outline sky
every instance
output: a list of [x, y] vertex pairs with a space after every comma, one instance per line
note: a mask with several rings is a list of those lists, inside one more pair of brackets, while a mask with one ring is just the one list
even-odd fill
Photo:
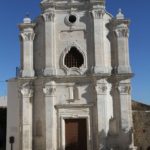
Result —
[[[150, 0], [106, 0], [106, 10], [114, 16], [117, 14], [119, 8], [121, 8], [126, 18], [131, 19], [130, 32], [130, 37], [129, 41], [130, 45], [130, 61], [132, 70], [135, 75], [132, 80], [132, 99], [139, 101], [143, 103], [150, 104], [150, 45]], [[31, 18], [33, 19], [40, 14], [40, 5], [39, 7], [40, 0], [1, 0], [0, 9], [0, 57], [0, 95], [4, 95], [7, 94], [6, 82], [5, 81], [13, 77], [15, 77], [16, 73], [16, 67], [18, 67], [20, 63], [20, 50], [19, 35], [18, 26], [22, 21], [27, 12], [29, 12]]]

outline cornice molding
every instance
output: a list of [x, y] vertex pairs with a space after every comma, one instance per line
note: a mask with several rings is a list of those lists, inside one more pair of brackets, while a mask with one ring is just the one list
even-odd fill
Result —
[[36, 23], [21, 23], [23, 24], [19, 24], [18, 26], [20, 30], [22, 30], [26, 28], [32, 28], [33, 29], [36, 25]]

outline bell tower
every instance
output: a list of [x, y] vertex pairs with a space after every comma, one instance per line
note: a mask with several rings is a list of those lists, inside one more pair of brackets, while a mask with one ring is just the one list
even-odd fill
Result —
[[[27, 15], [19, 26], [20, 32], [21, 54], [20, 73], [17, 77], [8, 81], [8, 114], [7, 149], [10, 149], [9, 137], [14, 136], [16, 141], [14, 145], [14, 150], [96, 150], [117, 149], [122, 150], [131, 149], [135, 149], [132, 138], [132, 121], [130, 83], [131, 78], [133, 75], [130, 67], [128, 39], [129, 35], [129, 25], [130, 21], [124, 17], [120, 9], [116, 17], [113, 17], [105, 10], [105, 0], [41, 0], [41, 13], [33, 22]], [[13, 112], [14, 108], [17, 111]], [[14, 119], [12, 122], [12, 116]]]

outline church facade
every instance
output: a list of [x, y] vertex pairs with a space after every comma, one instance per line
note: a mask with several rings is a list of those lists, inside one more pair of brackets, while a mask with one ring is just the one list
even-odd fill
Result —
[[20, 33], [21, 59], [19, 76], [8, 81], [8, 104], [7, 127], [7, 150], [12, 146], [16, 150], [105, 150], [109, 149], [118, 150], [136, 149], [134, 146], [132, 129], [133, 125], [132, 121], [131, 98], [131, 79], [133, 75], [130, 67], [129, 56], [129, 46], [128, 42], [129, 34], [129, 20], [124, 18], [121, 9], [115, 18], [105, 10], [105, 0], [42, 0], [41, 5], [42, 13], [33, 21], [28, 17], [24, 18], [23, 23], [19, 24]]

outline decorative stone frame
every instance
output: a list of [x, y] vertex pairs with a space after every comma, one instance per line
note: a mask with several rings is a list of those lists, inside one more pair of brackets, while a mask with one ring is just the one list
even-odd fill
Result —
[[93, 150], [93, 138], [92, 130], [93, 132], [92, 117], [92, 112], [91, 114], [92, 109], [90, 108], [94, 105], [64, 105], [66, 106], [60, 105], [56, 105], [58, 106], [55, 106], [57, 110], [57, 126], [58, 132], [57, 134], [58, 138], [57, 138], [58, 140], [59, 150], [65, 150], [65, 119], [86, 119], [87, 131], [87, 150]]
[[[74, 43], [72, 43], [67, 47], [64, 49], [61, 55], [60, 62], [60, 67], [64, 70], [67, 75], [83, 75], [87, 69], [87, 55], [77, 44], [73, 42]], [[65, 59], [66, 54], [70, 51], [71, 47], [76, 47], [78, 51], [82, 54], [84, 61], [83, 59], [83, 63], [81, 67], [77, 68], [78, 67], [73, 67], [69, 68], [66, 66], [64, 61]]]
[[[79, 21], [77, 14], [73, 13], [71, 13], [67, 15], [64, 20], [65, 24], [69, 26], [72, 26], [78, 23], [78, 19]], [[76, 17], [76, 21], [73, 23], [72, 24], [69, 20], [69, 18], [72, 14], [73, 15]]]

